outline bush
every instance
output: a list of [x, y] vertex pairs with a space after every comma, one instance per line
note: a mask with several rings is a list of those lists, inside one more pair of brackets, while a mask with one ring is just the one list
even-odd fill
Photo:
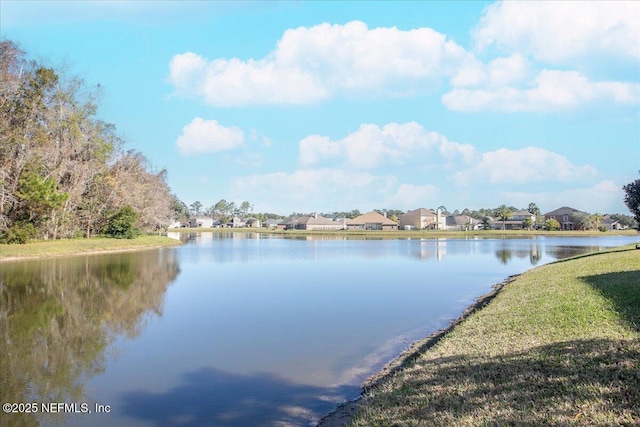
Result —
[[107, 219], [107, 223], [103, 231], [103, 234], [108, 237], [133, 239], [141, 234], [140, 230], [135, 225], [138, 218], [138, 215], [131, 206], [128, 205], [122, 208], [121, 208], [113, 214]]
[[553, 231], [560, 230], [561, 226], [559, 222], [557, 220], [553, 219], [546, 219], [543, 224], [543, 228], [548, 231]]
[[603, 225], [600, 225], [598, 228], [598, 229], [600, 232], [604, 232], [608, 231], [607, 227]]
[[5, 232], [0, 234], [0, 243], [13, 244], [25, 244], [36, 235], [36, 229], [32, 223], [16, 223]]

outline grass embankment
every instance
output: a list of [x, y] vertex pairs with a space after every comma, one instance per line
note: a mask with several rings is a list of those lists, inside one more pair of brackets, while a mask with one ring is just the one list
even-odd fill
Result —
[[471, 315], [431, 348], [423, 352], [405, 368], [383, 379], [366, 394], [349, 426], [427, 426], [540, 425], [584, 426], [640, 425], [640, 251], [629, 246], [591, 255], [585, 255], [540, 267], [523, 274], [505, 286], [487, 306]]
[[0, 244], [0, 261], [4, 261], [33, 258], [41, 258], [82, 254], [124, 251], [180, 245], [180, 241], [162, 236], [141, 236], [134, 239], [93, 238], [83, 239], [67, 239], [30, 242], [25, 244]]

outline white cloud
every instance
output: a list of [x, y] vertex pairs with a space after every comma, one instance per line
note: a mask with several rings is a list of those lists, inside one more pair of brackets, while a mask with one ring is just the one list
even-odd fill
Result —
[[298, 170], [291, 173], [280, 172], [271, 174], [246, 176], [236, 179], [232, 184], [232, 191], [241, 198], [246, 197], [263, 209], [272, 209], [281, 212], [293, 211], [300, 212], [350, 210], [356, 208], [366, 211], [376, 208], [388, 208], [408, 210], [425, 205], [438, 205], [440, 192], [437, 186], [430, 184], [416, 184], [400, 183], [394, 175], [375, 175], [370, 173], [331, 168], [324, 168], [312, 170]]
[[387, 164], [402, 165], [410, 163], [418, 163], [427, 161], [432, 152], [431, 148], [437, 148], [439, 153], [449, 162], [459, 158], [465, 162], [470, 162], [477, 156], [473, 146], [450, 141], [445, 137], [435, 132], [426, 131], [422, 126], [415, 122], [401, 123], [390, 123], [381, 128], [374, 124], [364, 124], [356, 131], [339, 140], [334, 141], [325, 136], [312, 135], [301, 140], [299, 144], [301, 165], [310, 166], [334, 159], [343, 160], [345, 166], [361, 169], [373, 169]]
[[[525, 111], [534, 112], [544, 112], [574, 109], [598, 103], [605, 105], [609, 104], [636, 105], [640, 103], [640, 84], [623, 82], [608, 81], [594, 82], [590, 81], [583, 75], [575, 71], [542, 70], [536, 77], [530, 87], [523, 88], [510, 86], [490, 86], [471, 89], [463, 89], [455, 88], [450, 92], [442, 96], [442, 102], [450, 109], [458, 111], [474, 111], [489, 110], [515, 112]], [[469, 84], [470, 79], [466, 78], [463, 83]]]
[[477, 86], [494, 87], [502, 87], [514, 84], [521, 84], [525, 82], [529, 79], [531, 74], [529, 61], [521, 54], [514, 54], [508, 57], [503, 57], [497, 58], [485, 64], [477, 60], [470, 61], [463, 65], [451, 79], [451, 84], [455, 87], [473, 87]]
[[323, 160], [340, 156], [342, 151], [340, 143], [332, 141], [327, 136], [311, 135], [299, 141], [300, 161], [302, 165], [313, 165], [319, 163]]
[[474, 184], [529, 184], [543, 182], [573, 182], [595, 177], [597, 173], [596, 169], [590, 165], [579, 166], [573, 165], [566, 157], [539, 147], [527, 147], [519, 150], [501, 149], [483, 153], [480, 162], [472, 168], [458, 172], [452, 177], [457, 185], [464, 186]]
[[383, 206], [393, 209], [399, 209], [407, 211], [415, 209], [422, 206], [435, 206], [442, 202], [440, 200], [440, 191], [437, 186], [429, 184], [422, 185], [406, 184], [400, 184], [393, 194], [387, 197], [384, 202]]
[[292, 211], [322, 211], [352, 209], [356, 206], [370, 206], [372, 201], [383, 200], [384, 195], [396, 187], [396, 179], [392, 176], [378, 176], [365, 172], [357, 172], [338, 169], [324, 168], [313, 170], [298, 170], [291, 173], [280, 172], [262, 175], [257, 174], [238, 178], [233, 181], [231, 191], [239, 197], [249, 197], [255, 204], [281, 212], [288, 209]]
[[624, 197], [621, 183], [620, 185], [610, 180], [605, 180], [588, 187], [581, 187], [565, 189], [561, 191], [529, 193], [525, 192], [507, 192], [502, 195], [509, 200], [511, 204], [518, 206], [526, 206], [529, 202], [534, 201], [545, 213], [563, 206], [570, 206], [576, 209], [588, 211], [591, 213], [624, 213], [629, 212], [622, 202]]
[[554, 63], [564, 63], [580, 58], [603, 55], [630, 59], [634, 61], [640, 60], [640, 34], [638, 30], [640, 19], [640, 3], [633, 1], [563, 1], [559, 2], [523, 1], [506, 1], [492, 4], [486, 8], [478, 26], [474, 31], [474, 37], [479, 50], [483, 50], [490, 46], [496, 46], [502, 50], [512, 52], [522, 52], [537, 59]]
[[234, 149], [244, 144], [244, 131], [236, 127], [226, 127], [221, 125], [215, 120], [206, 120], [198, 117], [193, 119], [191, 123], [183, 127], [183, 133], [177, 139], [176, 144], [181, 154], [188, 155], [203, 153], [212, 153]]
[[436, 86], [442, 77], [454, 74], [460, 63], [470, 60], [470, 55], [461, 47], [434, 30], [425, 27], [405, 32], [394, 27], [368, 28], [364, 22], [353, 21], [343, 25], [324, 24], [287, 30], [279, 41], [275, 50], [261, 59], [242, 60], [237, 58], [209, 60], [190, 52], [174, 56], [170, 63], [169, 82], [174, 85], [178, 94], [202, 97], [210, 104], [218, 106], [239, 106], [253, 104], [296, 104], [316, 102], [337, 94], [364, 91], [396, 95], [411, 94]]

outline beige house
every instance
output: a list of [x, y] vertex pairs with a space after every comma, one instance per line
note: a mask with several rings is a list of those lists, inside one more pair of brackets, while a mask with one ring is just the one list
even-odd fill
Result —
[[350, 230], [398, 230], [398, 223], [389, 219], [385, 216], [374, 211], [367, 213], [346, 221], [347, 228]]
[[478, 230], [480, 227], [480, 221], [467, 215], [450, 215], [446, 217], [444, 229], [447, 230], [458, 230], [463, 231]]
[[278, 228], [303, 230], [318, 231], [328, 231], [341, 230], [346, 228], [346, 224], [342, 221], [336, 221], [317, 215], [309, 216], [291, 217], [278, 224]]
[[437, 225], [442, 222], [439, 212], [436, 212], [430, 209], [419, 208], [399, 216], [399, 228], [407, 230], [416, 229], [422, 230], [427, 229], [434, 229], [443, 228]]

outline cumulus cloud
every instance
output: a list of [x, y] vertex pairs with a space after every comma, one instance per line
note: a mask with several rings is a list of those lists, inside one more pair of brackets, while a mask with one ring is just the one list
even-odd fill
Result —
[[205, 120], [198, 117], [193, 119], [191, 123], [183, 127], [183, 132], [177, 139], [176, 144], [181, 154], [186, 155], [190, 155], [204, 153], [212, 153], [234, 149], [244, 144], [244, 131], [236, 127], [226, 127], [220, 124], [215, 120]]
[[355, 207], [366, 210], [387, 207], [408, 210], [427, 204], [437, 205], [439, 201], [440, 191], [436, 185], [400, 183], [394, 175], [378, 175], [367, 172], [333, 168], [298, 170], [290, 173], [280, 172], [261, 175], [253, 175], [237, 178], [232, 184], [233, 194], [246, 195], [255, 203], [265, 207], [279, 210], [288, 209], [292, 211], [313, 211], [350, 210]]
[[328, 168], [309, 170], [298, 170], [290, 173], [280, 172], [265, 174], [256, 174], [237, 178], [233, 182], [231, 188], [234, 194], [250, 195], [255, 204], [278, 210], [289, 209], [298, 211], [303, 210], [332, 210], [351, 209], [355, 206], [369, 205], [372, 200], [382, 200], [383, 196], [396, 186], [396, 179], [392, 176], [378, 176], [370, 173]]
[[429, 184], [419, 185], [409, 184], [403, 183], [398, 186], [394, 193], [387, 197], [384, 201], [384, 206], [393, 207], [396, 209], [401, 209], [406, 211], [415, 209], [421, 206], [435, 206], [442, 202], [438, 199], [441, 195], [440, 190], [437, 186]]
[[492, 46], [505, 51], [522, 52], [539, 60], [563, 64], [573, 60], [594, 55], [612, 56], [636, 61], [640, 60], [640, 32], [637, 27], [640, 20], [640, 3], [633, 1], [617, 1], [613, 2], [595, 1], [532, 2], [528, 1], [506, 1], [494, 3], [486, 8], [478, 26], [473, 33], [478, 50], [482, 51]]
[[304, 166], [311, 166], [335, 159], [340, 160], [347, 166], [362, 169], [373, 169], [386, 164], [402, 165], [410, 163], [422, 162], [428, 159], [433, 152], [432, 148], [437, 148], [437, 152], [448, 161], [460, 159], [464, 162], [470, 162], [475, 158], [476, 154], [473, 145], [454, 142], [435, 132], [427, 131], [415, 121], [402, 124], [396, 123], [390, 123], [382, 127], [374, 124], [364, 124], [356, 131], [339, 140], [334, 141], [325, 136], [312, 135], [301, 140], [299, 144], [300, 154], [300, 163]]
[[597, 212], [602, 213], [613, 213], [626, 212], [627, 210], [623, 203], [624, 195], [623, 196], [622, 184], [618, 184], [610, 180], [604, 180], [587, 187], [579, 187], [569, 188], [561, 191], [547, 192], [506, 192], [502, 195], [513, 204], [517, 206], [526, 206], [530, 201], [535, 200], [537, 205], [541, 207], [545, 212], [553, 210], [561, 206], [570, 206], [580, 210], [587, 210], [593, 213]]
[[465, 186], [475, 183], [504, 184], [527, 184], [543, 182], [573, 182], [593, 178], [597, 173], [596, 169], [590, 165], [578, 166], [574, 165], [564, 156], [539, 147], [527, 147], [519, 150], [500, 149], [482, 154], [480, 162], [471, 168], [455, 173], [453, 178], [456, 185]]
[[[456, 88], [442, 96], [442, 103], [451, 110], [462, 111], [475, 111], [488, 110], [514, 112], [542, 112], [557, 111], [573, 109], [596, 103], [627, 105], [636, 105], [640, 103], [640, 84], [627, 82], [606, 81], [594, 82], [578, 72], [574, 71], [542, 70], [528, 88], [505, 85], [489, 85], [477, 88]], [[458, 78], [458, 82], [462, 81], [469, 86], [470, 78]]]
[[[640, 2], [528, 2], [510, 1], [495, 3], [486, 8], [480, 22], [473, 32], [478, 54], [486, 54], [491, 46], [508, 55], [484, 62], [477, 58], [464, 62], [450, 80], [452, 90], [442, 96], [441, 100], [447, 108], [458, 111], [547, 112], [567, 111], [596, 106], [635, 106], [640, 104], [640, 86], [636, 79], [629, 81], [608, 80], [602, 77], [595, 79], [588, 74], [589, 66], [608, 61], [611, 70], [633, 64], [634, 70], [640, 57], [640, 33], [637, 29], [640, 21]], [[616, 75], [615, 70], [608, 75]]]
[[287, 30], [277, 44], [276, 49], [260, 59], [229, 59], [219, 58], [210, 60], [191, 52], [175, 55], [169, 65], [169, 80], [178, 94], [201, 97], [214, 106], [238, 106], [254, 104], [299, 104], [316, 102], [337, 94], [367, 91], [372, 91], [395, 95], [411, 94], [437, 85], [443, 77], [453, 75], [461, 63], [470, 60], [471, 56], [461, 47], [442, 34], [428, 28], [403, 31], [393, 27], [368, 28], [364, 22], [353, 21], [343, 25], [324, 24]]

